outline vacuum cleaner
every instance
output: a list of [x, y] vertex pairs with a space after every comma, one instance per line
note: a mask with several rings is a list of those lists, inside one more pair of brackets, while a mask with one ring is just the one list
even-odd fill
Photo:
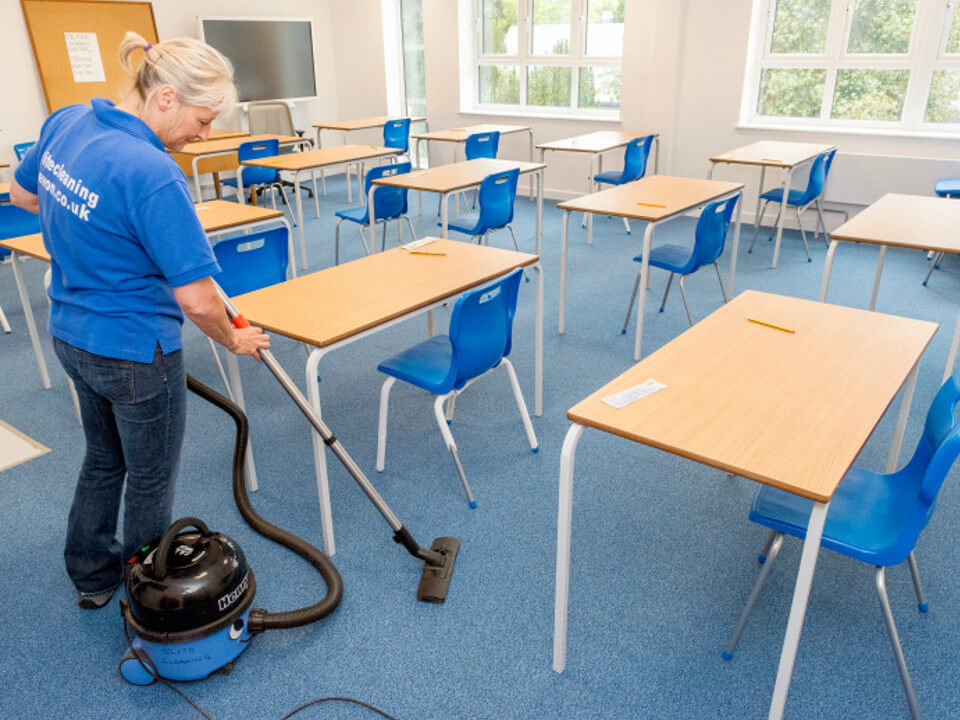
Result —
[[[244, 460], [249, 432], [247, 417], [235, 403], [188, 375], [188, 389], [231, 415], [237, 427], [233, 461], [233, 493], [239, 512], [255, 531], [291, 549], [313, 564], [326, 582], [326, 596], [315, 604], [299, 610], [273, 613], [252, 606], [256, 590], [255, 576], [238, 544], [223, 533], [212, 532], [202, 520], [190, 516], [175, 521], [159, 540], [144, 545], [128, 559], [125, 569], [126, 598], [120, 605], [129, 647], [120, 662], [120, 673], [129, 682], [143, 686], [161, 678], [172, 680], [197, 680], [216, 672], [227, 672], [254, 635], [269, 629], [291, 628], [315, 622], [334, 611], [342, 598], [343, 586], [338, 571], [326, 555], [303, 539], [262, 519], [251, 507], [244, 481]], [[260, 350], [261, 359], [392, 528], [394, 540], [425, 564], [418, 589], [418, 600], [436, 603], [445, 602], [460, 542], [453, 537], [437, 537], [428, 550], [418, 545], [269, 351]], [[220, 293], [233, 324], [239, 328], [249, 326], [221, 289]], [[127, 628], [134, 632], [131, 640]]]

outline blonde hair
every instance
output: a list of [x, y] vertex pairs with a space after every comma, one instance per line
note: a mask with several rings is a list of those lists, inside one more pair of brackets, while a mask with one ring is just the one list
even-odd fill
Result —
[[[180, 102], [186, 105], [209, 108], [218, 113], [228, 113], [237, 103], [237, 92], [233, 80], [234, 71], [231, 62], [217, 50], [202, 41], [191, 38], [179, 38], [168, 40], [152, 45], [137, 33], [128, 30], [119, 47], [119, 61], [126, 71], [133, 75], [133, 87], [138, 93], [144, 105], [148, 104], [154, 92], [167, 83], [176, 90]], [[129, 57], [137, 50], [143, 50], [145, 54], [142, 62], [136, 68]]]

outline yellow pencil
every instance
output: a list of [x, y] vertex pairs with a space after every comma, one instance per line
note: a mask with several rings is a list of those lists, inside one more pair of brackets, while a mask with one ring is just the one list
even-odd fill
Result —
[[761, 325], [775, 329], [792, 334], [796, 332], [791, 329], [753, 318], [747, 318], [746, 317], [747, 321]]
[[778, 159], [772, 158], [761, 158], [762, 161], [768, 162], [781, 163], [782, 161]]
[[666, 208], [665, 204], [661, 204], [642, 202], [641, 202], [636, 203], [640, 206], [652, 207], [661, 208]]
[[447, 254], [444, 252], [432, 252], [413, 250], [409, 250], [409, 254], [417, 255], [440, 256], [444, 256]]

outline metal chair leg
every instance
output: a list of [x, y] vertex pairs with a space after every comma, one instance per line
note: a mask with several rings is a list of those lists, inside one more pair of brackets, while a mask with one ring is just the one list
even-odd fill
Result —
[[381, 223], [382, 225], [381, 250], [381, 252], [385, 251], [387, 224], [386, 219]]
[[375, 247], [375, 238], [373, 235], [371, 238], [371, 243], [368, 245], [364, 232], [364, 228], [362, 224], [359, 228], [359, 232], [360, 236], [366, 255], [371, 255], [371, 246]]
[[406, 214], [402, 216], [406, 222], [408, 226], [411, 236], [412, 241], [417, 239], [414, 228], [410, 219]]
[[621, 334], [625, 335], [626, 334], [633, 306], [637, 293], [640, 281], [640, 273], [638, 273], [634, 284], [623, 327], [621, 330]]
[[[667, 299], [675, 273], [671, 272], [668, 278], [668, 281], [666, 285], [664, 294], [659, 308], [659, 312], [663, 312], [665, 307], [665, 303]], [[649, 278], [649, 272], [648, 275]]]
[[12, 330], [4, 313], [2, 307], [0, 307], [0, 328], [2, 328], [4, 333], [11, 333]]
[[335, 265], [339, 265], [339, 242], [340, 226], [343, 219], [338, 217], [335, 227]]
[[679, 285], [684, 304], [688, 318], [689, 323], [691, 327], [695, 324], [692, 318], [692, 314], [689, 305], [687, 296], [685, 292], [684, 284], [684, 280], [685, 276], [681, 275], [679, 278]]
[[782, 203], [778, 203], [778, 212], [776, 217], [772, 226], [772, 231], [770, 236], [768, 236], [768, 241], [773, 241], [774, 230], [778, 227], [780, 220], [783, 208]]
[[458, 455], [457, 449], [452, 434], [446, 421], [443, 406], [447, 399], [449, 394], [437, 396], [434, 403], [434, 411], [437, 422], [446, 445], [453, 458], [468, 498], [469, 506], [474, 509], [477, 506]]
[[777, 530], [771, 530], [761, 552], [758, 556], [758, 563], [762, 565], [765, 561], [778, 534]]
[[829, 241], [827, 235], [827, 230], [825, 226], [825, 221], [823, 215], [821, 201], [819, 197], [815, 201], [815, 207], [817, 211], [819, 228], [822, 230], [822, 235], [825, 245], [829, 246]]
[[377, 472], [383, 472], [385, 465], [385, 454], [387, 434], [387, 426], [389, 399], [390, 391], [396, 379], [392, 376], [388, 376], [381, 387], [379, 411], [378, 432], [378, 438], [376, 468]]
[[503, 358], [500, 363], [506, 368], [515, 400], [524, 426], [525, 431], [530, 447], [533, 452], [538, 452], [539, 446], [531, 421], [529, 414], [518, 380], [512, 364], [507, 358]]
[[920, 577], [915, 555], [915, 549], [908, 555], [908, 562], [913, 582], [918, 603], [918, 610], [921, 612], [928, 612], [928, 606]]
[[515, 232], [511, 225], [507, 224], [505, 227], [510, 231], [516, 251], [520, 253], [520, 250]]
[[764, 200], [758, 218], [755, 219], [755, 231], [749, 248], [748, 249], [748, 254], [752, 252], [755, 243], [758, 236], [758, 233], [769, 202], [768, 200]]
[[940, 252], [935, 254], [932, 260], [929, 270], [922, 283], [922, 286], [927, 286], [928, 281], [931, 276], [933, 271], [938, 268], [940, 263], [944, 257], [944, 253]]
[[749, 596], [745, 607], [723, 652], [723, 658], [728, 661], [732, 658], [742, 632], [755, 604], [761, 590], [770, 572], [772, 566], [782, 546], [784, 535], [777, 531], [769, 541], [764, 550], [767, 561], [763, 564], [756, 582]]
[[624, 217], [622, 218], [627, 234], [631, 234], [631, 227], [628, 218]]
[[795, 208], [803, 246], [807, 256], [808, 262], [812, 262], [806, 238], [804, 229], [802, 223], [801, 215], [799, 206]]
[[904, 657], [893, 618], [885, 586], [885, 567], [877, 567], [875, 577], [876, 586], [882, 610], [903, 686], [912, 717], [916, 720], [920, 720], [921, 717]]
[[718, 279], [720, 285], [723, 298], [725, 305], [729, 299], [725, 288], [720, 270], [717, 261], [714, 261], [713, 263]]

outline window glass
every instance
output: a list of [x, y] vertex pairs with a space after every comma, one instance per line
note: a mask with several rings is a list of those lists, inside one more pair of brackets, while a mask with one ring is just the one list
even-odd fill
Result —
[[621, 92], [621, 69], [612, 67], [581, 67], [579, 73], [579, 107], [610, 108], [619, 107]]
[[831, 115], [835, 119], [897, 121], [901, 118], [909, 76], [909, 69], [842, 69], [838, 71]]
[[827, 72], [825, 68], [804, 68], [796, 69], [770, 68], [762, 70], [757, 110], [759, 115], [804, 118], [814, 118], [820, 115], [824, 88]]
[[917, 4], [917, 0], [856, 0], [852, 17], [847, 52], [855, 54], [906, 54], [909, 50]]
[[933, 74], [932, 82], [925, 113], [925, 121], [936, 123], [960, 123], [960, 70], [936, 70]]
[[831, 10], [831, 0], [776, 0], [775, 14], [771, 40], [770, 53], [775, 54], [823, 54], [826, 48], [827, 34]]
[[495, 65], [480, 65], [479, 70], [479, 101], [483, 103], [506, 104], [519, 104], [520, 100], [519, 79], [519, 66]]
[[426, 117], [424, 57], [422, 14], [422, 0], [400, 0], [402, 48], [406, 110], [407, 114], [414, 117]]
[[527, 78], [527, 104], [533, 106], [570, 107], [571, 93], [572, 68], [568, 66], [529, 66]]
[[517, 55], [519, 46], [518, 11], [518, 0], [482, 0], [482, 49], [484, 54]]
[[945, 52], [949, 54], [956, 54], [960, 53], [960, 13], [954, 11], [946, 45]]
[[624, 29], [624, 0], [587, 0], [586, 55], [618, 57], [622, 56]]
[[532, 52], [537, 55], [568, 55], [570, 51], [572, 8], [572, 0], [534, 0], [533, 7]]

